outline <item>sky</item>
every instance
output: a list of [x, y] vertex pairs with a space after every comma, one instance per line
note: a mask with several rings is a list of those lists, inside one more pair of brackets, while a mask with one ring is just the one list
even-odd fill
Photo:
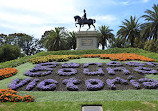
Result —
[[[119, 29], [119, 26], [121, 26], [124, 19], [129, 19], [131, 15], [132, 16], [136, 16], [138, 18], [142, 16], [145, 12], [147, 9], [152, 10], [153, 4], [158, 4], [158, 0], [0, 0], [0, 33], [6, 34], [19, 33], [25, 33], [34, 37], [40, 39], [44, 32], [50, 30], [54, 29], [56, 27], [64, 27], [69, 31], [78, 31], [80, 26], [76, 27], [75, 26], [74, 16], [76, 15], [83, 16], [83, 10], [85, 9], [87, 14], [87, 18], [91, 18], [96, 20], [96, 21], [95, 25], [97, 30], [98, 30], [100, 26], [105, 25], [105, 26], [109, 26], [109, 28], [114, 30], [113, 33], [116, 34]], [[143, 18], [140, 18], [138, 22], [143, 23], [145, 22]], [[88, 27], [87, 25], [80, 30], [82, 31], [86, 30]], [[90, 30], [94, 30], [93, 26]]]

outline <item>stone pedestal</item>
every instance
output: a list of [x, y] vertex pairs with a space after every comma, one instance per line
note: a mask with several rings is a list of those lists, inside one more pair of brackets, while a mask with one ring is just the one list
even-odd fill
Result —
[[77, 40], [76, 44], [77, 46], [76, 50], [80, 50], [93, 49], [98, 49], [98, 42], [97, 35], [97, 31], [78, 31], [77, 34]]

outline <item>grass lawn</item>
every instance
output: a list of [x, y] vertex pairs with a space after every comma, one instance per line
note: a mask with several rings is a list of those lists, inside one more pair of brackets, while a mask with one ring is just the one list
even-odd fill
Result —
[[42, 102], [24, 103], [15, 103], [17, 104], [11, 103], [6, 103], [0, 104], [0, 110], [3, 111], [81, 111], [81, 106], [87, 104], [95, 105], [100, 104], [102, 104], [103, 108], [104, 111], [157, 111], [158, 109], [158, 101], [154, 101], [150, 102], [146, 101], [98, 101], [100, 102], [97, 101], [93, 102]]
[[[92, 104], [96, 105], [98, 104], [102, 104], [104, 111], [158, 111], [158, 90], [114, 90], [116, 91], [110, 90], [106, 90], [108, 91], [81, 91], [75, 92], [71, 91], [19, 91], [18, 94], [22, 96], [27, 95], [25, 94], [30, 95], [34, 97], [35, 98], [35, 102], [29, 103], [0, 103], [0, 111], [81, 111], [81, 106], [87, 104]], [[29, 78], [25, 76], [24, 77], [23, 73], [28, 70], [33, 68], [35, 65], [31, 63], [26, 63], [16, 67], [18, 69], [18, 73], [16, 75], [0, 81], [0, 89], [4, 89], [8, 88], [9, 83], [10, 83], [16, 78], [20, 79]], [[76, 59], [68, 61], [69, 62], [85, 63], [92, 62], [97, 62], [106, 63], [111, 61], [107, 59], [91, 58], [83, 58], [81, 59]], [[157, 79], [158, 81], [158, 75], [146, 75], [146, 77], [153, 79]], [[61, 62], [64, 63], [66, 62]]]

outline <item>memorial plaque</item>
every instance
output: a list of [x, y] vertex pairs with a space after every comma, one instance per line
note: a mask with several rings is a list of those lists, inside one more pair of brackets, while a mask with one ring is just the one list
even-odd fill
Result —
[[83, 106], [82, 109], [82, 111], [103, 111], [103, 110], [102, 106]]
[[91, 39], [82, 39], [81, 41], [81, 45], [84, 46], [92, 46], [93, 44], [93, 40]]

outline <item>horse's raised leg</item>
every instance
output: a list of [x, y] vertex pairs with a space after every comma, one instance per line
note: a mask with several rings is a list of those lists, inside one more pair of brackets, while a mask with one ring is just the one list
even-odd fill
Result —
[[75, 23], [76, 28], [78, 26], [76, 24], [78, 23]]

